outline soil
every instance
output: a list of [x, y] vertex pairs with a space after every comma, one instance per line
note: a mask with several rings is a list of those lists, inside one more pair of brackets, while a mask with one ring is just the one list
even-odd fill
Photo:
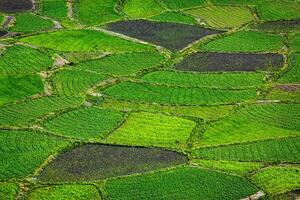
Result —
[[0, 29], [0, 37], [6, 36], [5, 35], [9, 32], [5, 31], [1, 31]]
[[11, 13], [20, 12], [30, 10], [33, 8], [33, 4], [31, 0], [1, 0], [0, 3], [0, 12]]
[[278, 85], [274, 88], [279, 89], [283, 91], [290, 92], [294, 92], [300, 89], [300, 84], [291, 84], [287, 85]]
[[175, 65], [175, 69], [183, 71], [209, 72], [232, 71], [254, 71], [259, 70], [268, 71], [279, 70], [284, 64], [284, 58], [282, 55], [273, 53], [258, 54], [250, 53], [252, 54], [234, 53], [215, 53], [199, 52], [191, 55], [186, 58], [181, 62]]
[[251, 26], [250, 27], [250, 28], [267, 31], [285, 32], [295, 31], [296, 30], [300, 30], [300, 19], [296, 19], [298, 20], [291, 20], [277, 21], [273, 21], [267, 22], [260, 24], [255, 24]]
[[105, 28], [109, 30], [142, 40], [167, 48], [173, 51], [177, 51], [182, 49], [191, 43], [199, 39], [208, 35], [215, 34], [223, 32], [224, 31], [220, 31], [201, 27], [192, 25], [164, 22], [156, 22], [144, 20], [132, 20], [128, 21], [124, 21], [107, 24]]

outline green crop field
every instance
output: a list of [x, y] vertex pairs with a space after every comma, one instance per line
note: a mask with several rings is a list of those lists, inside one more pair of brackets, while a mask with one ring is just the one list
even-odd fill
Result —
[[300, 0], [0, 0], [0, 200], [212, 200], [300, 200], [300, 13]]

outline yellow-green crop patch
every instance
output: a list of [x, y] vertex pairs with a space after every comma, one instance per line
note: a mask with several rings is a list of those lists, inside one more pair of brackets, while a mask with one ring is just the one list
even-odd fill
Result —
[[163, 147], [182, 148], [186, 147], [186, 145], [194, 127], [197, 126], [195, 122], [186, 119], [160, 114], [156, 114], [141, 112], [136, 112], [130, 114], [130, 115], [124, 124], [107, 137], [106, 141], [110, 143], [119, 144], [123, 144], [137, 146], [154, 146]]
[[148, 1], [140, 0], [129, 0], [125, 3], [123, 11], [130, 17], [135, 18], [139, 18], [150, 17], [156, 15], [160, 13], [164, 10], [156, 0], [146, 0]]

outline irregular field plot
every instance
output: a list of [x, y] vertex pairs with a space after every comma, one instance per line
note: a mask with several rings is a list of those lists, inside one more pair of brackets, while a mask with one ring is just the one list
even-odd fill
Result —
[[280, 32], [287, 32], [300, 31], [300, 20], [281, 20], [279, 21], [269, 21], [262, 23], [258, 24], [254, 24], [249, 27], [252, 29], [263, 31]]
[[23, 42], [38, 46], [67, 52], [74, 51], [84, 51], [82, 52], [91, 51], [96, 51], [119, 52], [125, 52], [134, 51], [132, 52], [152, 50], [154, 48], [148, 46], [118, 38], [98, 31], [90, 30], [68, 30], [64, 31], [59, 31], [48, 33], [44, 33], [23, 38], [19, 41]]
[[290, 60], [289, 65], [290, 69], [284, 74], [283, 75], [283, 76], [279, 78], [278, 82], [281, 83], [300, 83], [300, 53], [296, 53], [294, 54], [293, 54]]
[[273, 104], [264, 104], [250, 105], [240, 109], [240, 110], [226, 118], [214, 123], [208, 125], [202, 139], [200, 143], [205, 146], [214, 145], [228, 144], [251, 141], [282, 137], [289, 136], [296, 136], [300, 134], [299, 129], [300, 131], [300, 104], [292, 104], [277, 103]]
[[246, 5], [253, 6], [258, 4], [264, 1], [265, 0], [212, 0], [210, 1], [214, 4], [229, 5]]
[[47, 136], [41, 133], [25, 131], [0, 131], [0, 145], [1, 143], [0, 160], [1, 163], [0, 168], [0, 179], [22, 178], [30, 174], [48, 158], [48, 156], [65, 147], [70, 143], [60, 138], [56, 138], [49, 136]]
[[15, 45], [10, 47], [6, 47], [6, 49], [0, 57], [0, 73], [3, 74], [19, 74], [23, 73], [24, 74], [42, 71], [43, 70], [45, 70], [51, 66], [53, 62], [48, 56], [40, 52], [35, 49], [28, 47], [19, 45]]
[[170, 9], [178, 10], [179, 9], [187, 8], [191, 7], [200, 6], [204, 4], [206, 2], [203, 0], [184, 0], [186, 1], [178, 0], [162, 0], [163, 4], [165, 4], [165, 6], [166, 6]]
[[164, 56], [156, 52], [143, 52], [141, 53], [133, 53], [119, 54], [115, 54], [109, 55], [103, 58], [80, 63], [76, 66], [77, 68], [106, 74], [119, 75], [130, 75], [149, 68], [158, 66], [164, 60]]
[[300, 163], [300, 140], [299, 136], [294, 138], [287, 138], [272, 140], [268, 140], [249, 143], [238, 144], [230, 145], [215, 147], [201, 148], [193, 150], [192, 155], [195, 157], [204, 159], [219, 160], [245, 161], [268, 162], [272, 162], [279, 163], [277, 162], [292, 163]]
[[198, 87], [206, 87], [228, 89], [232, 89], [252, 87], [257, 87], [262, 85], [265, 74], [261, 73], [233, 73], [211, 74], [207, 73], [203, 74], [181, 72], [169, 71], [157, 71], [145, 75], [142, 79], [143, 81], [151, 83], [155, 83], [172, 86]]
[[214, 40], [203, 46], [199, 49], [204, 50], [218, 52], [264, 52], [275, 51], [281, 49], [284, 45], [282, 36], [269, 33], [258, 32], [248, 31], [241, 31], [228, 36], [226, 36], [222, 38]]
[[109, 21], [118, 19], [121, 17], [114, 9], [117, 2], [117, 0], [81, 0], [79, 1], [75, 1], [74, 7], [76, 12], [75, 16], [77, 17], [79, 21], [83, 23], [83, 24], [94, 25], [100, 24]]
[[67, 0], [42, 0], [41, 3], [41, 14], [51, 17], [58, 18], [63, 18], [67, 16]]
[[278, 85], [274, 87], [273, 88], [268, 94], [266, 97], [266, 99], [279, 100], [300, 100], [300, 84], [295, 85], [291, 84], [287, 85]]
[[30, 200], [42, 200], [40, 199], [47, 200], [62, 200], [68, 198], [66, 199], [87, 200], [100, 200], [102, 199], [96, 187], [92, 185], [77, 185], [73, 184], [75, 185], [61, 185], [44, 187], [40, 187], [33, 189], [30, 193], [29, 191], [28, 198]]
[[44, 97], [37, 99], [32, 100], [28, 100], [18, 104], [9, 104], [0, 108], [0, 126], [13, 126], [26, 124], [33, 120], [43, 116], [47, 114], [73, 107], [80, 106], [78, 105], [83, 104], [83, 98], [79, 97], [59, 97], [53, 96], [55, 97]]
[[209, 7], [205, 7], [197, 8], [185, 11], [186, 12], [196, 17], [198, 17], [206, 22], [206, 24], [212, 27], [221, 28], [231, 28], [238, 27], [242, 25], [250, 22], [254, 20], [254, 17], [251, 12], [249, 8], [245, 7], [222, 6], [207, 6]]
[[168, 147], [172, 147], [176, 148], [185, 147], [188, 140], [193, 129], [196, 125], [196, 123], [192, 121], [186, 119], [175, 117], [159, 114], [146, 113], [140, 112], [142, 113], [132, 113], [128, 118], [125, 123], [111, 134], [105, 141], [116, 144], [123, 144], [137, 146], [153, 146]]
[[70, 69], [71, 70], [67, 69], [68, 70], [62, 70], [55, 74], [55, 75], [52, 79], [52, 84], [54, 87], [55, 93], [62, 95], [71, 96], [75, 96], [82, 95], [87, 92], [87, 90], [95, 85], [100, 82], [103, 81], [108, 78], [106, 75], [99, 74], [82, 70]]
[[222, 90], [207, 88], [187, 88], [160, 86], [143, 83], [124, 82], [113, 86], [103, 91], [107, 95], [122, 100], [142, 102], [151, 103], [156, 103], [168, 105], [209, 105], [228, 104], [256, 98], [256, 89], [240, 90]]
[[153, 174], [128, 177], [109, 181], [107, 182], [106, 187], [111, 199], [161, 199], [161, 198], [170, 200], [175, 199], [206, 199], [210, 200], [217, 199], [240, 199], [256, 192], [257, 188], [240, 177], [232, 176], [226, 174], [203, 169], [185, 167], [169, 171]]
[[12, 13], [16, 12], [25, 11], [32, 9], [33, 6], [32, 1], [28, 0], [1, 0], [0, 3], [0, 12], [8, 13]]
[[80, 139], [97, 139], [101, 138], [107, 134], [108, 132], [112, 130], [122, 121], [123, 117], [122, 113], [94, 107], [88, 108], [82, 108], [75, 110], [67, 112], [45, 123], [44, 125], [46, 129], [52, 132], [60, 135], [72, 137]]
[[124, 21], [112, 23], [109, 24], [105, 27], [109, 30], [120, 33], [149, 42], [153, 43], [160, 46], [167, 48], [173, 51], [176, 51], [181, 49], [188, 45], [188, 44], [208, 35], [220, 33], [221, 31], [214, 30], [190, 25], [174, 23], [164, 22], [156, 22], [144, 20], [132, 20], [130, 21]]
[[155, 21], [170, 22], [179, 23], [190, 24], [192, 25], [197, 23], [196, 19], [188, 15], [184, 14], [180, 12], [171, 11], [167, 11], [152, 17], [150, 19]]
[[282, 55], [273, 53], [253, 54], [249, 53], [245, 54], [246, 53], [224, 53], [202, 52], [192, 54], [187, 57], [182, 61], [174, 66], [175, 69], [183, 71], [209, 72], [216, 71], [214, 72], [223, 71], [268, 71], [279, 70], [284, 64], [284, 58]]
[[254, 183], [260, 187], [265, 191], [272, 194], [276, 194], [288, 192], [297, 189], [295, 188], [300, 188], [300, 170], [299, 166], [294, 166], [296, 167], [291, 166], [283, 167], [278, 166], [274, 166], [262, 170], [257, 173], [253, 176], [251, 178]]
[[40, 180], [47, 182], [84, 181], [97, 180], [106, 178], [150, 171], [165, 167], [169, 167], [173, 165], [178, 165], [186, 162], [186, 158], [181, 154], [174, 152], [160, 149], [150, 148], [122, 147], [118, 146], [96, 145], [89, 144], [77, 147], [60, 155], [42, 171], [39, 177]]
[[22, 99], [23, 98], [31, 96], [36, 94], [41, 93], [44, 91], [44, 86], [40, 76], [36, 75], [18, 75], [14, 76], [10, 75], [0, 75], [0, 105], [13, 101]]
[[163, 9], [156, 0], [146, 0], [148, 1], [140, 0], [129, 0], [125, 3], [124, 7], [123, 12], [127, 14], [129, 16], [133, 18], [141, 18], [148, 17], [159, 14], [160, 13], [164, 10]]

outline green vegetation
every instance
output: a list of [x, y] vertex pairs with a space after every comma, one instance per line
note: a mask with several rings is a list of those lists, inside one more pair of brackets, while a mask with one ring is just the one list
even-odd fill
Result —
[[167, 11], [152, 17], [149, 19], [156, 21], [169, 22], [182, 23], [186, 24], [190, 24], [192, 25], [197, 23], [196, 19], [188, 15], [184, 14], [180, 12], [171, 11]]
[[31, 96], [36, 94], [41, 93], [44, 91], [44, 86], [40, 76], [36, 75], [14, 75], [16, 76], [8, 75], [0, 75], [0, 105], [13, 101], [22, 99], [23, 98]]
[[26, 176], [33, 172], [36, 168], [42, 164], [50, 155], [55, 153], [59, 150], [67, 146], [70, 143], [60, 138], [55, 138], [41, 133], [26, 131], [0, 131], [0, 142], [1, 146], [0, 155], [1, 160], [0, 171], [0, 179], [21, 178]]
[[261, 140], [272, 138], [277, 138], [289, 136], [295, 136], [299, 135], [300, 125], [299, 121], [300, 119], [300, 104], [288, 104], [278, 103], [270, 104], [266, 103], [264, 104], [256, 104], [247, 106], [239, 110], [228, 117], [207, 126], [203, 137], [199, 143], [204, 146], [227, 144]]
[[14, 200], [16, 196], [19, 189], [17, 185], [18, 184], [12, 183], [1, 182], [0, 185], [0, 199], [10, 200]]
[[228, 104], [241, 101], [248, 100], [256, 98], [256, 89], [242, 90], [222, 90], [206, 88], [198, 88], [174, 87], [160, 86], [143, 83], [124, 82], [113, 86], [103, 91], [104, 93], [117, 99], [125, 100], [130, 101], [136, 101], [150, 103], [154, 103], [174, 105], [207, 105], [224, 104]]
[[278, 82], [281, 83], [300, 83], [300, 53], [297, 53], [293, 54], [291, 60], [290, 58], [289, 69], [286, 73], [284, 73], [282, 77], [279, 78]]
[[127, 52], [131, 51], [135, 52], [151, 50], [154, 48], [129, 41], [112, 36], [99, 31], [89, 30], [67, 30], [65, 31], [59, 31], [48, 33], [44, 33], [23, 38], [20, 39], [20, 41], [38, 46], [67, 52], [74, 51], [100, 51], [115, 52]]
[[106, 187], [111, 199], [161, 199], [162, 197], [167, 200], [176, 199], [207, 199], [211, 200], [216, 199], [240, 199], [250, 195], [256, 192], [257, 188], [240, 177], [232, 176], [226, 174], [203, 169], [183, 167], [178, 169], [154, 174], [135, 176], [127, 177], [109, 181], [107, 182]]
[[81, 95], [87, 92], [87, 90], [96, 84], [101, 82], [108, 78], [106, 75], [104, 75], [96, 73], [83, 70], [69, 69], [65, 69], [67, 70], [62, 70], [56, 73], [52, 80], [52, 83], [55, 89], [55, 93], [62, 95], [71, 96], [76, 96]]
[[267, 94], [266, 99], [277, 100], [287, 100], [285, 101], [292, 100], [300, 100], [300, 86], [298, 85], [279, 85], [277, 86], [276, 86]]
[[165, 6], [169, 8], [170, 9], [178, 10], [179, 9], [187, 8], [191, 7], [200, 6], [204, 4], [205, 2], [205, 0], [183, 0], [185, 1], [179, 0], [161, 0]]
[[158, 14], [162, 12], [163, 10], [163, 9], [156, 0], [149, 0], [145, 1], [143, 0], [128, 0], [124, 6], [124, 10], [123, 11], [129, 16], [135, 18], [139, 18], [150, 17]]
[[48, 56], [42, 53], [35, 49], [29, 47], [18, 45], [13, 45], [15, 46], [6, 47], [6, 50], [0, 56], [0, 74], [26, 74], [30, 73], [37, 72], [48, 69], [52, 64], [53, 62]]
[[277, 162], [300, 163], [300, 151], [299, 153], [300, 146], [300, 137], [288, 138], [261, 141], [248, 143], [237, 144], [215, 147], [211, 147], [195, 149], [192, 153], [194, 157], [205, 159], [220, 160], [245, 161], [253, 162], [273, 162], [277, 163]]
[[231, 174], [235, 174], [243, 176], [248, 174], [263, 167], [263, 165], [262, 163], [254, 162], [241, 162], [235, 161], [217, 160], [219, 161], [211, 160], [207, 160], [195, 159], [191, 161], [194, 164], [196, 164], [209, 169], [213, 169], [223, 171]]
[[207, 7], [202, 7], [189, 10], [185, 11], [188, 13], [195, 16], [200, 18], [202, 23], [202, 20], [208, 25], [212, 27], [221, 28], [230, 28], [239, 27], [242, 25], [254, 20], [254, 17], [251, 12], [249, 8], [245, 7], [222, 6], [209, 6]]
[[51, 17], [58, 18], [63, 18], [67, 16], [67, 0], [41, 0], [41, 14]]
[[211, 2], [215, 4], [232, 5], [246, 5], [253, 6], [257, 5], [262, 2], [266, 0], [211, 0]]
[[157, 52], [143, 52], [141, 53], [135, 53], [115, 54], [109, 55], [104, 57], [104, 58], [83, 62], [76, 66], [77, 68], [86, 70], [105, 74], [120, 75], [129, 75], [134, 74], [145, 69], [155, 67], [162, 63], [164, 59], [163, 55], [162, 55]]
[[80, 139], [96, 139], [96, 140], [101, 138], [107, 134], [112, 130], [122, 121], [123, 117], [122, 113], [94, 107], [87, 108], [82, 108], [68, 112], [58, 116], [55, 118], [45, 123], [44, 125], [46, 129], [56, 134], [67, 136]]
[[196, 123], [192, 121], [177, 117], [167, 116], [169, 115], [156, 114], [141, 112], [136, 113], [131, 113], [130, 115], [124, 124], [107, 137], [106, 141], [116, 144], [122, 144], [138, 146], [154, 146], [167, 147], [184, 148], [188, 140], [193, 129], [196, 125]]
[[296, 34], [291, 40], [290, 45], [292, 50], [297, 51], [295, 52], [300, 52], [300, 34]]
[[110, 21], [112, 21], [120, 18], [121, 17], [115, 10], [115, 6], [117, 2], [117, 0], [82, 0], [78, 1], [74, 1], [75, 5], [74, 6], [76, 14], [75, 14], [79, 21], [85, 24], [90, 25], [95, 25]]
[[16, 17], [16, 23], [10, 30], [15, 32], [32, 33], [34, 32], [46, 30], [51, 28], [54, 26], [52, 22], [48, 20], [42, 18], [36, 15], [29, 13], [21, 13], [23, 14], [18, 14]]
[[28, 100], [18, 104], [9, 104], [5, 106], [0, 107], [0, 126], [10, 126], [23, 125], [50, 113], [56, 112], [62, 110], [69, 108], [78, 106], [83, 103], [83, 98], [79, 97], [58, 97], [55, 96], [51, 97], [44, 97], [32, 100]]
[[197, 73], [192, 73], [169, 71], [158, 71], [151, 73], [147, 74], [142, 78], [146, 82], [153, 83], [157, 83], [165, 85], [173, 86], [194, 87], [206, 87], [228, 89], [232, 89], [252, 87], [257, 87], [262, 85], [265, 74], [261, 73], [229, 73], [211, 74], [207, 73], [203, 74]]
[[28, 200], [42, 200], [40, 199], [47, 200], [64, 200], [68, 199], [85, 200], [89, 199], [90, 200], [100, 200], [102, 199], [96, 187], [92, 185], [79, 185], [74, 184], [70, 185], [56, 185], [52, 186], [35, 188], [30, 192], [28, 196]]
[[294, 190], [298, 188], [300, 188], [300, 183], [299, 179], [300, 175], [300, 168], [297, 164], [297, 166], [274, 166], [266, 168], [260, 171], [251, 178], [256, 185], [257, 185], [265, 191], [271, 194], [280, 194]]
[[269, 33], [258, 32], [246, 31], [241, 31], [225, 37], [218, 39], [212, 41], [200, 48], [202, 50], [222, 52], [260, 52], [275, 51], [281, 49], [283, 46], [283, 39], [284, 38], [279, 35], [277, 35]]

